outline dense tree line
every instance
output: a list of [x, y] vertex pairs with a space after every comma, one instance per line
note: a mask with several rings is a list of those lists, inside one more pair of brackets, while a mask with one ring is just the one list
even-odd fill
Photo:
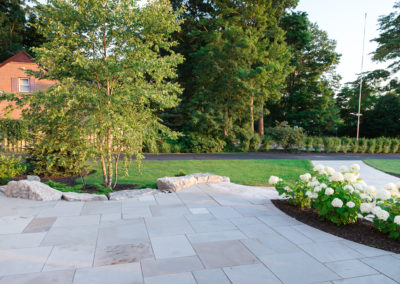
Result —
[[[244, 1], [228, 0], [171, 0], [170, 4], [178, 16], [180, 28], [172, 33], [170, 48], [159, 47], [160, 56], [167, 58], [172, 54], [181, 54], [184, 60], [177, 67], [177, 77], [171, 76], [163, 82], [167, 87], [178, 82], [182, 89], [178, 104], [171, 108], [159, 108], [157, 115], [169, 128], [182, 134], [175, 141], [158, 128], [151, 128], [143, 134], [144, 150], [151, 151], [160, 146], [199, 151], [217, 151], [238, 149], [245, 150], [262, 139], [270, 137], [269, 128], [286, 121], [291, 127], [301, 127], [306, 134], [316, 136], [354, 136], [360, 84], [360, 78], [340, 88], [340, 77], [335, 70], [340, 60], [335, 41], [315, 23], [311, 22], [305, 12], [294, 11], [298, 0], [248, 0]], [[390, 136], [400, 136], [400, 82], [392, 76], [399, 68], [400, 2], [394, 5], [394, 12], [379, 19], [380, 35], [375, 41], [379, 44], [373, 60], [391, 63], [387, 70], [375, 70], [363, 73], [361, 135], [367, 137]], [[22, 49], [33, 51], [44, 42], [43, 31], [38, 33], [36, 28], [47, 26], [44, 22], [39, 23], [37, 10], [32, 9], [22, 0], [5, 0], [0, 5], [0, 29], [1, 38], [0, 59], [4, 59]], [[142, 79], [151, 83], [151, 75], [147, 75]], [[149, 104], [150, 108], [157, 108], [157, 104]]]

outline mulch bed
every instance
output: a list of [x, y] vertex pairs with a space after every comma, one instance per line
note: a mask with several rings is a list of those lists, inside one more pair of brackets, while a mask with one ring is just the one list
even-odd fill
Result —
[[359, 219], [356, 223], [343, 226], [338, 226], [328, 221], [324, 221], [319, 218], [315, 209], [305, 209], [303, 210], [288, 203], [287, 200], [272, 200], [273, 204], [283, 212], [301, 222], [318, 229], [336, 236], [362, 244], [372, 247], [396, 253], [400, 253], [400, 242], [389, 238], [387, 235], [380, 232], [374, 228], [372, 222]]
[[[67, 177], [41, 177], [41, 181], [44, 182], [51, 180], [68, 186], [73, 186], [77, 185], [75, 181], [76, 180], [82, 178], [79, 176], [71, 176]], [[116, 191], [132, 189], [136, 189], [140, 186], [137, 184], [117, 184], [115, 188], [112, 190]], [[93, 185], [88, 185], [80, 190], [84, 191], [82, 192], [90, 193], [94, 193], [98, 192], [98, 189]], [[22, 180], [27, 178], [27, 175], [18, 175], [13, 178], [13, 180]], [[92, 174], [92, 172], [85, 174], [85, 176]]]

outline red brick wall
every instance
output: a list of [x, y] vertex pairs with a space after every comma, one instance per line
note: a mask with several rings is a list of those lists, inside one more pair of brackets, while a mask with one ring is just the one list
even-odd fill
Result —
[[[12, 78], [17, 78], [17, 85], [18, 83], [18, 78], [28, 78], [25, 72], [29, 69], [32, 70], [38, 70], [37, 65], [31, 62], [21, 62], [11, 61], [0, 67], [0, 90], [6, 93], [10, 93], [14, 91], [12, 88]], [[35, 90], [40, 90], [45, 89], [52, 85], [54, 85], [54, 81], [44, 80], [38, 80], [32, 77], [30, 81], [35, 83], [30, 85], [32, 86], [34, 85]], [[0, 117], [4, 117], [5, 114], [4, 109], [8, 102], [0, 102]], [[16, 110], [8, 117], [13, 118], [20, 118], [21, 110]]]

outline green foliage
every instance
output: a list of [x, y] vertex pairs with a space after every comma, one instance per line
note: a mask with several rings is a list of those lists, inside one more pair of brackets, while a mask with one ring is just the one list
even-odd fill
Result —
[[352, 143], [351, 138], [345, 137], [344, 136], [341, 140], [341, 149], [343, 153], [347, 153], [350, 149], [351, 151], [351, 145]]
[[190, 133], [188, 136], [189, 140], [189, 147], [193, 153], [212, 153], [219, 152], [223, 151], [224, 147], [225, 147], [226, 143], [225, 141], [219, 138], [215, 138], [210, 136], [203, 136], [199, 134], [194, 133]]
[[17, 175], [20, 175], [26, 172], [26, 165], [20, 161], [23, 159], [20, 157], [16, 158], [13, 156], [0, 155], [0, 184], [5, 184], [12, 178]]
[[310, 152], [311, 151], [313, 147], [313, 143], [314, 139], [313, 137], [307, 136], [304, 141], [304, 145], [305, 145], [306, 152]]
[[323, 143], [323, 139], [320, 137], [314, 137], [313, 140], [313, 147], [316, 152], [321, 152], [322, 150]]
[[262, 142], [263, 144], [261, 149], [264, 151], [269, 151], [271, 146], [274, 142], [273, 138], [269, 136], [265, 136]]
[[14, 143], [21, 140], [26, 139], [28, 134], [27, 123], [22, 120], [3, 118], [1, 119], [0, 120], [0, 137], [6, 138], [12, 143]]
[[381, 153], [383, 152], [384, 142], [384, 138], [377, 138], [376, 141], [376, 147], [375, 152], [377, 153]]
[[381, 138], [383, 143], [383, 153], [390, 153], [392, 148], [392, 139], [388, 138]]
[[353, 153], [358, 153], [359, 151], [359, 142], [356, 138], [352, 138], [350, 144], [352, 154]]
[[251, 151], [257, 152], [261, 143], [261, 138], [259, 134], [257, 133], [255, 133], [251, 139], [250, 142], [250, 147], [249, 147]]
[[[69, 192], [84, 193], [84, 187], [81, 185], [69, 186], [50, 180], [44, 183], [48, 185], [51, 187], [62, 192]], [[103, 195], [107, 195], [113, 191], [108, 188], [103, 186], [99, 184], [95, 184], [96, 190], [94, 193], [95, 194]]]
[[71, 192], [82, 193], [85, 192], [80, 189], [82, 189], [82, 185], [68, 186], [61, 183], [56, 182], [51, 180], [44, 182], [44, 183], [53, 188], [62, 192]]
[[391, 153], [397, 153], [399, 150], [400, 143], [400, 139], [392, 139], [391, 148]]
[[[308, 173], [301, 176], [294, 186], [289, 186], [283, 181], [279, 181], [275, 186], [279, 194], [288, 198], [288, 202], [301, 208], [315, 208], [318, 214], [322, 219], [330, 221], [337, 225], [344, 225], [354, 223], [357, 221], [359, 209], [362, 201], [360, 196], [348, 180], [333, 178], [333, 174], [327, 174], [322, 165], [321, 171], [317, 171], [315, 177]], [[346, 174], [353, 174], [352, 171]], [[315, 166], [316, 171], [318, 166]]]
[[360, 138], [362, 139], [359, 139], [358, 143], [359, 147], [359, 152], [362, 153], [367, 153], [368, 150], [369, 152], [369, 148], [370, 146], [368, 145], [375, 142], [368, 142], [368, 140], [364, 138]]
[[323, 139], [324, 146], [325, 152], [329, 153], [330, 152], [339, 152], [339, 151], [341, 147], [341, 141], [339, 138], [333, 137], [327, 137]]
[[400, 28], [400, 15], [399, 11], [400, 7], [400, 3], [398, 0], [393, 7], [394, 11], [387, 15], [379, 18], [379, 29], [380, 33], [378, 37], [373, 40], [379, 44], [376, 50], [373, 54], [373, 58], [375, 61], [384, 62], [389, 61], [392, 63], [388, 66], [395, 72], [400, 69], [400, 44], [398, 40], [398, 31]]
[[397, 216], [400, 216], [400, 199], [397, 199], [397, 201], [393, 199], [389, 199], [389, 200], [384, 201], [384, 203], [378, 206], [387, 212], [389, 212], [389, 216], [387, 220], [382, 220], [375, 216], [374, 221], [374, 227], [378, 229], [380, 231], [386, 234], [388, 234], [389, 238], [395, 239], [400, 241], [400, 224], [396, 224], [393, 219]]
[[188, 174], [182, 169], [181, 168], [175, 176], [179, 177], [180, 176], [185, 176]]
[[303, 131], [302, 128], [293, 127], [289, 126], [287, 122], [282, 122], [275, 127], [273, 128], [269, 128], [268, 130], [268, 134], [273, 138], [275, 142], [282, 146], [285, 150], [288, 150], [292, 148], [296, 148], [297, 149], [303, 146], [304, 140], [306, 136]]
[[282, 195], [288, 198], [288, 202], [293, 205], [302, 208], [302, 209], [307, 208], [311, 208], [311, 200], [306, 194], [306, 193], [309, 189], [306, 182], [300, 180], [296, 182], [294, 186], [289, 185], [283, 181], [279, 181], [275, 186], [276, 190], [278, 191], [279, 195]]
[[367, 141], [368, 149], [367, 147], [367, 152], [371, 154], [375, 153], [377, 149], [377, 140], [375, 139], [368, 139]]
[[[143, 138], [154, 133], [162, 133], [168, 137], [174, 138], [177, 134], [172, 132], [161, 123], [158, 114], [161, 110], [176, 106], [181, 89], [176, 80], [176, 66], [183, 62], [183, 57], [172, 50], [177, 43], [171, 39], [171, 34], [180, 30], [179, 10], [174, 12], [168, 0], [156, 0], [143, 5], [127, 0], [82, 1], [50, 0], [45, 4], [37, 3], [35, 8], [39, 21], [34, 25], [47, 41], [39, 48], [35, 48], [36, 60], [43, 71], [29, 72], [39, 79], [54, 80], [60, 82], [44, 92], [38, 92], [33, 96], [15, 97], [11, 98], [21, 107], [29, 103], [31, 108], [24, 109], [23, 116], [28, 122], [32, 122], [32, 132], [44, 136], [39, 139], [40, 146], [35, 156], [49, 156], [41, 168], [48, 168], [60, 163], [64, 168], [67, 161], [64, 157], [78, 157], [83, 160], [89, 157], [97, 157], [102, 166], [104, 186], [114, 187], [118, 176], [118, 163], [121, 157], [125, 157], [123, 165], [127, 166], [133, 154], [140, 162]], [[64, 141], [70, 131], [73, 140], [78, 137], [85, 141], [88, 136], [96, 137], [80, 147], [73, 144], [68, 146], [68, 140]], [[54, 149], [65, 154], [52, 157]], [[56, 141], [63, 142], [58, 147]]]
[[166, 141], [162, 141], [160, 144], [159, 149], [160, 149], [160, 153], [170, 153], [172, 152], [171, 148], [172, 150], [171, 144]]

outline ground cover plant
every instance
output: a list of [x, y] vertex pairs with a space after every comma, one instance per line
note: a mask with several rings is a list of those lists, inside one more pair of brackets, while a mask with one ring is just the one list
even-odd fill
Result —
[[316, 165], [313, 169], [313, 174], [307, 173], [300, 175], [298, 181], [293, 185], [286, 183], [283, 179], [276, 176], [270, 176], [269, 183], [274, 185], [279, 194], [287, 199], [290, 204], [302, 208], [314, 208], [321, 219], [329, 221], [337, 225], [355, 224], [359, 218], [364, 218], [373, 222], [375, 228], [384, 233], [388, 234], [389, 237], [396, 240], [400, 240], [400, 184], [389, 183], [382, 189], [377, 190], [375, 187], [367, 185], [361, 178], [358, 172], [360, 168], [358, 164], [354, 164], [349, 168], [343, 166], [337, 171], [330, 167], [326, 167], [322, 165]]
[[[296, 178], [303, 172], [312, 170], [312, 166], [310, 160], [207, 160], [189, 160], [185, 161], [143, 161], [140, 171], [136, 165], [132, 164], [128, 169], [129, 176], [121, 176], [119, 180], [122, 183], [138, 184], [138, 187], [147, 187], [156, 188], [156, 179], [165, 176], [173, 176], [202, 172], [207, 172], [230, 177], [232, 182], [247, 185], [267, 185], [265, 178], [265, 172], [269, 172], [272, 175], [278, 175], [285, 178], [289, 182], [295, 182]], [[93, 163], [88, 167], [97, 172], [86, 177], [85, 180], [88, 185], [101, 183], [102, 179], [101, 170], [97, 164]], [[79, 178], [76, 182], [80, 182]]]

